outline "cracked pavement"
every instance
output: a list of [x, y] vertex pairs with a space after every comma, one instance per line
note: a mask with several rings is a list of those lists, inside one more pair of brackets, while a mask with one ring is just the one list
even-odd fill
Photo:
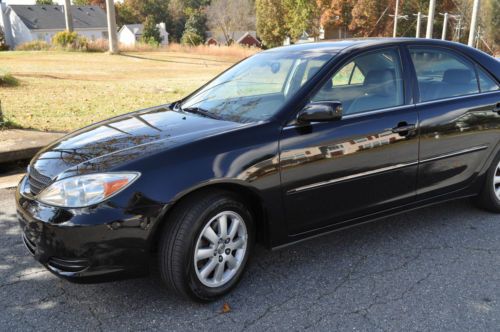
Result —
[[[323, 331], [329, 330], [380, 331], [500, 331], [500, 216], [475, 209], [467, 199], [411, 212], [315, 239], [274, 252], [258, 247], [241, 284], [228, 296], [211, 304], [196, 304], [175, 297], [163, 288], [157, 274], [147, 278], [91, 285], [71, 284], [50, 274], [30, 256], [22, 244], [16, 219], [13, 190], [0, 190], [0, 327], [6, 331], [29, 330], [80, 330], [115, 331], [166, 330], [173, 331], [194, 330], [269, 331], [300, 330]], [[232, 311], [222, 314], [223, 303], [228, 303]]]

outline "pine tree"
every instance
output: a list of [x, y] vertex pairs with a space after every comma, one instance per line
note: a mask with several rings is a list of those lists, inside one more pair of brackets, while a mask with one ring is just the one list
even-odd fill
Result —
[[160, 31], [153, 17], [152, 16], [148, 16], [145, 21], [144, 24], [143, 37], [142, 35], [143, 42], [150, 44], [159, 44], [162, 42], [162, 38], [160, 32]]
[[183, 34], [181, 39], [181, 43], [183, 44], [195, 46], [203, 43], [205, 39], [206, 31], [206, 24], [207, 20], [205, 14], [201, 9], [196, 9], [190, 8], [186, 10], [188, 17], [186, 22]]
[[285, 25], [285, 10], [281, 0], [256, 0], [256, 17], [257, 33], [266, 47], [274, 47], [282, 44], [287, 34], [287, 31]]
[[304, 31], [313, 36], [318, 36], [319, 20], [320, 15], [319, 13], [319, 9], [315, 1], [305, 0], [283, 0], [285, 13], [286, 27], [288, 34], [292, 39], [297, 39], [302, 35]]

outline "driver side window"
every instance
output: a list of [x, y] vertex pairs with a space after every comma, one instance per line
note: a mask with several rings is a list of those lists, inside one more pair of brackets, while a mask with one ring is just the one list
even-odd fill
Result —
[[399, 106], [404, 104], [403, 82], [400, 57], [398, 51], [394, 49], [386, 50], [371, 52], [367, 54], [358, 56], [344, 66], [334, 74], [314, 96], [311, 101], [315, 102], [324, 101], [339, 101], [342, 103], [345, 115], [392, 107]]

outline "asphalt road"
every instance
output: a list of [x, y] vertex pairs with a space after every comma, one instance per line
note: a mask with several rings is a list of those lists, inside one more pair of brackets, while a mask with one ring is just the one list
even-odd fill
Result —
[[[466, 200], [446, 204], [413, 212], [313, 240], [275, 252], [258, 249], [244, 279], [231, 295], [214, 303], [206, 305], [196, 304], [176, 298], [163, 289], [157, 275], [147, 278], [93, 285], [79, 285], [60, 280], [44, 270], [26, 251], [21, 241], [16, 219], [12, 191], [0, 190], [0, 331], [29, 330], [135, 330], [162, 330], [289, 331], [308, 329], [318, 331], [500, 331], [500, 216], [477, 210]], [[227, 313], [221, 313], [225, 302], [232, 309]]]

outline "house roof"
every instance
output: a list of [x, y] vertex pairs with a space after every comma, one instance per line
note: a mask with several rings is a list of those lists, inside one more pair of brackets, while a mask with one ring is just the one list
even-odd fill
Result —
[[122, 29], [128, 28], [134, 35], [142, 35], [143, 33], [144, 28], [143, 24], [126, 24], [124, 25], [123, 25]]
[[[141, 36], [143, 33], [144, 29], [144, 25], [142, 24], [125, 24], [121, 27], [120, 31], [124, 30], [122, 29], [127, 29], [131, 31], [134, 35], [139, 36]], [[157, 24], [157, 26], [160, 30], [161, 33], [163, 28], [164, 30], [164, 26], [162, 29], [161, 24]], [[166, 30], [162, 33], [166, 33], [168, 36], [168, 33]]]
[[[255, 38], [256, 38], [256, 31], [234, 31], [229, 34], [230, 38], [231, 39], [236, 42], [238, 41], [248, 34]], [[206, 34], [206, 38], [207, 40], [212, 38], [220, 44], [224, 44], [226, 43], [226, 39], [223, 33], [221, 32], [208, 31]]]
[[251, 34], [250, 32], [245, 32], [247, 33], [243, 34], [240, 38], [236, 40], [236, 43], [240, 44], [239, 43], [241, 42], [248, 36], [252, 37], [259, 45], [260, 43], [260, 42], [256, 37], [256, 36]]
[[[61, 29], [65, 29], [66, 27], [64, 12], [64, 6], [56, 5], [10, 5], [10, 7], [30, 30]], [[107, 22], [106, 13], [98, 6], [72, 6], [70, 7], [73, 20], [73, 25], [75, 29], [98, 28], [107, 29]]]

